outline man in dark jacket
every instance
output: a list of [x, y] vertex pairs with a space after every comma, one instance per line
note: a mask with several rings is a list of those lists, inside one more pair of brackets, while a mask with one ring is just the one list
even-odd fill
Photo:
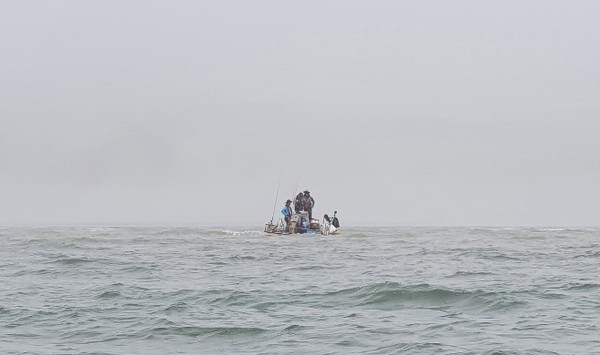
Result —
[[301, 191], [295, 198], [294, 203], [294, 209], [295, 213], [300, 213], [303, 209], [303, 195]]
[[315, 204], [315, 202], [314, 198], [310, 196], [310, 192], [307, 190], [304, 191], [303, 200], [303, 209], [308, 212], [309, 222], [312, 221], [312, 211]]

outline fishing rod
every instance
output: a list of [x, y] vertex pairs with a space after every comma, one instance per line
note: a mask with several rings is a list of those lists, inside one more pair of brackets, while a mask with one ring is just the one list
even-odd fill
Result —
[[298, 186], [298, 182], [296, 179], [295, 184], [294, 191], [291, 197], [291, 200], [294, 201], [295, 201], [295, 198]]
[[277, 204], [278, 195], [280, 187], [281, 177], [280, 175], [278, 182], [277, 189], [277, 191], [275, 197], [275, 201], [273, 209], [272, 217], [270, 223], [271, 225], [273, 222], [275, 211]]

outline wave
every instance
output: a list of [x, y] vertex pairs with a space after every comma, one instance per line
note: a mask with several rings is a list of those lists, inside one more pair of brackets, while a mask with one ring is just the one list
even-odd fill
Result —
[[492, 260], [498, 260], [517, 261], [521, 261], [522, 259], [517, 257], [508, 255], [504, 253], [498, 251], [495, 251], [491, 252], [481, 252], [481, 253], [480, 257], [485, 259]]
[[112, 291], [106, 291], [96, 296], [96, 298], [101, 299], [106, 299], [115, 298], [124, 297], [121, 293], [121, 292], [114, 290], [110, 290]]
[[443, 304], [460, 298], [466, 294], [461, 291], [456, 291], [432, 287], [427, 284], [423, 284], [412, 286], [403, 286], [394, 282], [389, 283], [385, 283], [375, 284], [353, 290], [355, 293], [354, 297], [361, 298], [361, 305], [372, 305], [411, 301], [416, 301], [420, 303]]
[[478, 271], [478, 272], [458, 271], [448, 277], [455, 277], [474, 276], [482, 276], [495, 275], [495, 273], [491, 272]]
[[189, 304], [185, 302], [181, 301], [176, 301], [178, 302], [173, 303], [166, 307], [163, 311], [166, 312], [182, 312], [190, 309], [191, 308]]
[[426, 353], [430, 354], [435, 353], [447, 353], [450, 351], [455, 351], [455, 353], [463, 353], [461, 352], [457, 352], [458, 348], [453, 346], [437, 342], [401, 342], [393, 344], [381, 346], [376, 348], [368, 353], [381, 354], [393, 353], [412, 354], [422, 354]]
[[227, 236], [247, 236], [252, 235], [257, 236], [262, 235], [265, 233], [263, 231], [253, 230], [243, 230], [239, 231], [225, 230], [221, 230], [220, 233]]
[[158, 269], [158, 264], [149, 264], [149, 266], [131, 265], [126, 266], [121, 268], [120, 271], [122, 272], [126, 272], [137, 273], [135, 272], [144, 273], [149, 273], [156, 269]]
[[232, 306], [241, 305], [239, 306], [247, 305], [250, 301], [254, 301], [255, 297], [248, 293], [239, 291], [223, 291], [218, 293], [219, 296], [209, 301], [210, 304]]
[[252, 261], [260, 259], [255, 256], [249, 255], [233, 255], [229, 257], [230, 260], [235, 261], [243, 261], [248, 260]]
[[61, 258], [51, 261], [51, 263], [55, 263], [67, 265], [73, 265], [91, 263], [97, 261], [96, 259], [91, 259], [84, 257], [61, 257]]
[[456, 290], [432, 286], [428, 284], [404, 285], [394, 282], [386, 282], [340, 290], [325, 295], [351, 303], [355, 306], [394, 309], [400, 307], [423, 307], [432, 309], [457, 305], [467, 309], [473, 309], [483, 311], [493, 311], [506, 310], [525, 305], [525, 302], [516, 300], [509, 295], [502, 293], [479, 291]]
[[583, 254], [577, 255], [573, 257], [575, 258], [599, 258], [600, 256], [600, 251], [590, 251]]
[[254, 235], [261, 235], [263, 234], [262, 230], [237, 230], [196, 227], [174, 227], [172, 228], [158, 228], [142, 229], [137, 232], [154, 237], [160, 237], [164, 236], [169, 237], [201, 236], [211, 235], [212, 236], [231, 236]]
[[301, 331], [307, 329], [308, 329], [308, 327], [295, 324], [293, 324], [291, 325], [286, 327], [281, 331], [286, 332], [294, 332]]
[[303, 271], [322, 270], [326, 270], [338, 269], [342, 267], [333, 267], [329, 265], [299, 265], [301, 266], [296, 266], [288, 268], [285, 270], [298, 271]]
[[117, 298], [130, 299], [135, 297], [142, 296], [146, 297], [149, 289], [143, 287], [130, 285], [125, 285], [122, 283], [117, 282], [110, 285], [108, 285], [91, 289], [91, 292], [96, 293], [95, 299], [110, 299]]
[[179, 228], [171, 228], [157, 229], [159, 230], [154, 229], [150, 229], [148, 235], [153, 236], [168, 236], [172, 237], [173, 236], [188, 235], [201, 234], [205, 229], [198, 228], [184, 227]]
[[562, 288], [566, 290], [575, 291], [573, 290], [586, 291], [592, 291], [600, 289], [600, 284], [594, 283], [571, 283], [564, 285]]
[[268, 330], [256, 327], [213, 327], [191, 326], [171, 326], [169, 327], [158, 327], [147, 330], [146, 332], [155, 335], [177, 335], [189, 337], [210, 336], [220, 337], [239, 336], [251, 336], [261, 334], [267, 332]]

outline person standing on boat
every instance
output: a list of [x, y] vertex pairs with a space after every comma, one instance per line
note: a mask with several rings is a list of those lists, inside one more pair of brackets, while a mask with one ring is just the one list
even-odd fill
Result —
[[283, 215], [287, 226], [289, 227], [291, 223], [292, 211], [291, 205], [292, 201], [288, 199], [285, 204], [285, 206], [281, 211], [281, 212]]
[[309, 222], [310, 224], [312, 220], [312, 211], [315, 204], [315, 202], [314, 198], [310, 196], [310, 192], [307, 190], [304, 191], [303, 200], [303, 209], [308, 212], [308, 216]]
[[301, 192], [295, 197], [294, 204], [294, 209], [295, 213], [300, 213], [303, 209], [303, 193]]

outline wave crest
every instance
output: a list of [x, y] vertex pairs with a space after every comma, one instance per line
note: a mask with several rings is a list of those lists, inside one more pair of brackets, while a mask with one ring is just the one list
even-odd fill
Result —
[[383, 282], [360, 287], [351, 288], [333, 292], [326, 294], [330, 297], [345, 298], [355, 306], [372, 307], [386, 309], [393, 309], [405, 307], [422, 307], [435, 309], [459, 305], [465, 309], [472, 309], [482, 311], [496, 311], [521, 306], [526, 303], [502, 293], [480, 291], [456, 290], [432, 286], [428, 284], [402, 285], [396, 282]]
[[154, 328], [148, 331], [153, 335], [178, 335], [190, 337], [207, 336], [214, 336], [218, 337], [254, 335], [257, 335], [268, 331], [266, 329], [255, 327], [212, 327], [190, 326], [172, 326], [170, 327], [162, 327]]

